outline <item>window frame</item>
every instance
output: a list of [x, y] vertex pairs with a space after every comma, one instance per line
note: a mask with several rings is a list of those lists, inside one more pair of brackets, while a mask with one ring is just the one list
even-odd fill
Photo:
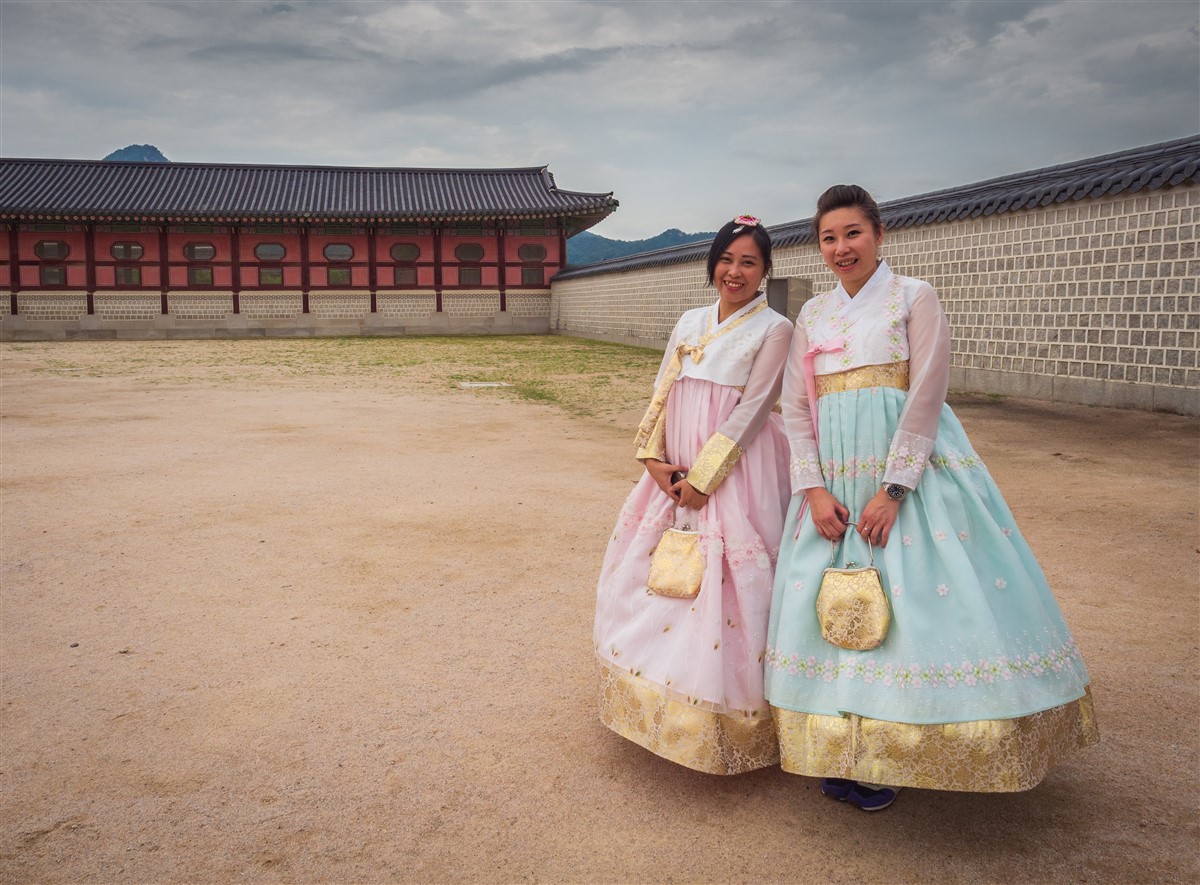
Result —
[[[463, 243], [456, 246], [454, 250], [454, 254], [456, 261], [468, 264], [477, 264], [483, 261], [486, 254], [484, 247], [478, 243]], [[464, 250], [472, 250], [471, 255], [469, 256], [462, 254]], [[478, 254], [475, 254], [474, 250], [478, 250]]]
[[[214, 243], [202, 241], [189, 241], [184, 244], [182, 248], [182, 252], [185, 259], [189, 262], [201, 263], [214, 261], [217, 253], [216, 248]], [[189, 253], [197, 247], [205, 247], [213, 251], [208, 257], [201, 258]]]
[[[283, 267], [280, 265], [260, 265], [257, 270], [258, 287], [280, 287], [284, 285]], [[267, 274], [271, 275], [272, 279], [266, 279]], [[273, 279], [276, 274], [277, 280]]]
[[[210, 287], [215, 286], [213, 266], [210, 264], [197, 264], [189, 264], [187, 271], [188, 286], [197, 288], [202, 287]], [[207, 280], [202, 280], [198, 278], [203, 275], [207, 275]]]
[[[144, 245], [138, 241], [130, 240], [114, 241], [110, 246], [109, 252], [111, 257], [116, 261], [121, 262], [134, 262], [141, 261], [145, 253]], [[118, 254], [118, 251], [131, 251], [128, 247], [136, 247], [137, 255], [122, 254]], [[119, 247], [126, 247], [124, 250], [119, 250]]]
[[[134, 264], [121, 264], [114, 267], [114, 284], [118, 286], [126, 286], [141, 287], [142, 283], [141, 266]], [[130, 275], [129, 279], [122, 280], [122, 274]]]
[[[71, 244], [64, 240], [38, 240], [34, 245], [34, 253], [41, 261], [64, 261], [71, 257]], [[45, 246], [62, 246], [62, 254], [43, 254]]]
[[[421, 254], [421, 249], [419, 244], [410, 242], [397, 242], [392, 245], [389, 250], [389, 255], [392, 261], [401, 264], [415, 263], [420, 260]], [[414, 255], [410, 258], [401, 258], [395, 255], [397, 248], [408, 247], [414, 250]]]
[[[59, 262], [67, 260], [70, 254], [70, 244], [64, 240], [40, 240], [35, 243], [34, 250], [35, 256], [40, 260], [44, 261]], [[44, 247], [49, 246], [61, 246], [61, 254], [44, 254]]]
[[[275, 242], [259, 242], [254, 247], [254, 255], [256, 260], [260, 262], [271, 263], [276, 263], [281, 262], [286, 258], [287, 250], [283, 243]], [[278, 248], [279, 254], [262, 255], [260, 251], [265, 248]]]
[[67, 269], [65, 264], [42, 264], [39, 268], [39, 285], [43, 287], [60, 286], [67, 286]]

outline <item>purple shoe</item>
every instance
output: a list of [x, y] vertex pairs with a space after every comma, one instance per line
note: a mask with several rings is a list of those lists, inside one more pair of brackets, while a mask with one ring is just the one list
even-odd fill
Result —
[[846, 801], [854, 789], [857, 785], [855, 781], [841, 778], [822, 778], [820, 786], [820, 790], [823, 795], [833, 798], [839, 801]]
[[853, 784], [844, 799], [864, 811], [870, 812], [883, 810], [893, 804], [898, 794], [900, 788], [886, 787], [872, 788], [859, 783], [850, 782]]

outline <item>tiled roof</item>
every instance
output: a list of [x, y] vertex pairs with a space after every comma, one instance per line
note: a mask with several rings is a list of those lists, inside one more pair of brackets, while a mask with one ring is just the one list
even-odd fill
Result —
[[[882, 203], [880, 207], [885, 227], [893, 229], [998, 214], [1068, 201], [1196, 183], [1200, 175], [1200, 135], [1115, 153]], [[706, 257], [710, 241], [627, 256], [563, 271], [555, 277], [561, 279], [687, 262]], [[768, 228], [775, 248], [814, 242], [811, 217]]]
[[159, 163], [0, 158], [0, 218], [87, 220], [377, 220], [381, 221], [561, 217], [571, 219], [572, 232], [591, 226], [616, 209], [618, 203], [611, 193], [592, 194], [560, 190], [546, 167], [499, 169], [427, 169]]

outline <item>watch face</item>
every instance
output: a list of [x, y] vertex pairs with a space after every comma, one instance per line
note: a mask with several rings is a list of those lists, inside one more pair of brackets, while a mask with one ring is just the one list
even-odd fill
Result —
[[905, 487], [895, 484], [888, 485], [886, 490], [889, 497], [894, 500], [899, 500], [903, 498], [906, 490]]

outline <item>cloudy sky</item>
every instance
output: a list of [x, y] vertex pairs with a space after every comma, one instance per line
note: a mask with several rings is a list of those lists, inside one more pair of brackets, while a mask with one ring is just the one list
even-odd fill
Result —
[[819, 192], [830, 183], [855, 180], [887, 200], [1200, 133], [1200, 4], [1193, 0], [1049, 0], [830, 2], [554, 2], [334, 2], [205, 0], [201, 2], [86, 2], [1, 0], [0, 5], [0, 154], [16, 157], [98, 158], [129, 143], [153, 143], [173, 161], [393, 166], [486, 167], [548, 165], [562, 188], [616, 193], [622, 207], [595, 232], [631, 240], [672, 227], [709, 231], [741, 211], [777, 223], [807, 217]]

